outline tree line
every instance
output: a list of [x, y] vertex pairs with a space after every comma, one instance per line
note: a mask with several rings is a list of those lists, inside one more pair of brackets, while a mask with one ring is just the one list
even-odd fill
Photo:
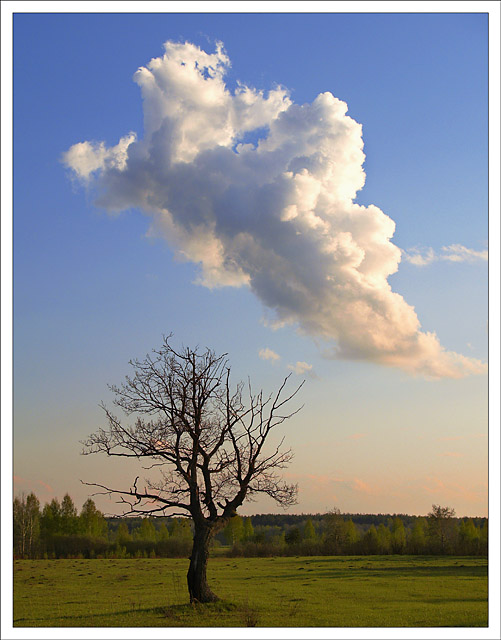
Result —
[[[322, 555], [424, 554], [457, 555], [487, 555], [488, 543], [488, 519], [456, 518], [452, 508], [434, 505], [427, 517], [343, 514], [336, 508], [328, 513], [309, 516], [265, 515], [246, 517], [235, 515], [212, 541], [212, 547], [221, 547], [221, 552], [233, 556]], [[71, 497], [67, 493], [60, 502], [56, 497], [42, 508], [35, 493], [14, 498], [14, 552], [16, 558], [54, 558], [75, 557], [92, 558], [189, 557], [193, 538], [193, 527], [189, 519], [164, 517], [105, 518], [90, 497], [78, 512]]]
[[[456, 518], [453, 508], [434, 505], [426, 517], [396, 516], [365, 516], [361, 518], [341, 513], [337, 508], [328, 513], [306, 518], [284, 528], [274, 525], [256, 525], [253, 537], [244, 534], [244, 523], [232, 525], [238, 530], [230, 554], [247, 556], [280, 555], [362, 555], [393, 554], [488, 555], [488, 519]], [[362, 519], [364, 523], [357, 523], [357, 519]], [[376, 525], [371, 519], [378, 521]]]
[[102, 512], [97, 509], [93, 500], [89, 498], [78, 512], [71, 497], [67, 493], [61, 501], [55, 498], [41, 509], [39, 500], [34, 493], [14, 498], [13, 511], [13, 533], [14, 553], [16, 558], [57, 558], [80, 557], [84, 558], [153, 557], [157, 555], [167, 557], [188, 557], [190, 552], [192, 543], [192, 530], [188, 520], [180, 518], [166, 518], [161, 522], [155, 522], [150, 518], [137, 518], [125, 520], [105, 518]]

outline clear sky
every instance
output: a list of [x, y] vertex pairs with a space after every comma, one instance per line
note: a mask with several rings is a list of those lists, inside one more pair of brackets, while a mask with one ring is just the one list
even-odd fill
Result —
[[[345, 512], [426, 514], [434, 503], [454, 507], [458, 515], [487, 516], [488, 501], [487, 254], [488, 230], [488, 14], [443, 14], [20, 14], [14, 15], [14, 493], [34, 491], [43, 503], [68, 491], [79, 507], [90, 493], [80, 480], [128, 488], [136, 469], [100, 456], [81, 456], [80, 441], [105, 423], [98, 402], [112, 400], [106, 384], [119, 383], [129, 371], [128, 359], [143, 356], [172, 331], [175, 344], [204, 345], [229, 354], [236, 381], [250, 376], [255, 387], [272, 390], [292, 371], [291, 385], [307, 379], [300, 398], [305, 407], [282, 431], [296, 455], [285, 475], [300, 486], [298, 513], [324, 512], [336, 506]], [[265, 500], [242, 507], [242, 514], [276, 511], [274, 504]], [[98, 498], [99, 508], [114, 512], [114, 504]]]

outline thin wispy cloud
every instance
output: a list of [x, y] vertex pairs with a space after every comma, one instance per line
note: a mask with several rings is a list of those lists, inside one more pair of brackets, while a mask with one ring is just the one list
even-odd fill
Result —
[[488, 260], [488, 250], [483, 250], [479, 251], [467, 248], [459, 244], [455, 244], [442, 247], [441, 252], [437, 253], [431, 248], [422, 249], [418, 248], [413, 248], [402, 253], [405, 260], [415, 266], [427, 266], [438, 261], [444, 261], [460, 263], [461, 262], [468, 262], [470, 263]]
[[352, 481], [351, 485], [353, 490], [359, 492], [365, 493], [371, 495], [376, 495], [380, 493], [381, 489], [373, 484], [369, 484], [360, 479], [355, 477]]
[[[198, 282], [206, 287], [247, 286], [272, 313], [276, 325], [290, 324], [327, 345], [323, 352], [327, 357], [369, 361], [429, 377], [457, 377], [486, 372], [485, 363], [444, 349], [435, 334], [422, 331], [416, 312], [388, 283], [388, 277], [397, 271], [403, 252], [391, 241], [396, 223], [375, 205], [363, 206], [353, 202], [365, 182], [362, 126], [347, 115], [347, 105], [328, 92], [322, 93], [310, 104], [294, 104], [287, 90], [279, 86], [265, 93], [239, 83], [234, 92], [225, 85], [225, 74], [231, 63], [221, 44], [208, 54], [193, 44], [166, 42], [164, 56], [153, 59], [133, 75], [143, 96], [144, 138], [128, 132], [111, 148], [103, 142], [78, 142], [64, 154], [63, 161], [81, 182], [96, 193], [95, 204], [113, 213], [135, 207], [151, 218], [149, 235], [163, 237], [175, 250], [178, 257], [201, 265]], [[463, 250], [450, 250], [449, 259], [465, 255]]]
[[382, 487], [373, 483], [369, 483], [357, 477], [340, 476], [332, 474], [313, 474], [304, 474], [294, 477], [301, 479], [302, 485], [304, 481], [317, 491], [329, 491], [336, 487], [355, 492], [370, 495], [379, 495], [382, 491]]
[[[13, 475], [13, 484], [19, 487], [25, 486], [31, 491], [33, 488], [31, 481], [18, 475]], [[45, 482], [41, 480], [36, 480], [36, 484], [40, 487], [42, 487], [46, 492], [53, 493], [53, 488]]]
[[38, 480], [38, 484], [49, 492], [51, 493], [54, 491], [52, 487], [43, 481], [42, 480]]
[[427, 478], [427, 484], [421, 487], [425, 492], [440, 499], [445, 501], [449, 500], [451, 501], [460, 499], [477, 504], [481, 504], [485, 503], [485, 491], [487, 487], [487, 483], [479, 483], [476, 486], [466, 487], [455, 482], [445, 481], [435, 476]]
[[487, 434], [483, 433], [475, 433], [467, 436], [465, 435], [445, 436], [436, 438], [437, 441], [455, 441], [469, 439], [482, 439], [487, 437]]
[[258, 355], [261, 359], [270, 361], [274, 363], [278, 362], [281, 358], [278, 354], [269, 348], [264, 348], [260, 350]]

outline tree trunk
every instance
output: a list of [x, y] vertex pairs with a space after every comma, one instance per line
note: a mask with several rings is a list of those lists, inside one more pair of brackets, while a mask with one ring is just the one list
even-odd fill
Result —
[[206, 573], [209, 554], [209, 545], [212, 538], [213, 532], [211, 527], [204, 526], [195, 524], [195, 532], [193, 542], [193, 546], [187, 578], [188, 586], [190, 597], [190, 602], [213, 602], [219, 599], [212, 591], [208, 585]]

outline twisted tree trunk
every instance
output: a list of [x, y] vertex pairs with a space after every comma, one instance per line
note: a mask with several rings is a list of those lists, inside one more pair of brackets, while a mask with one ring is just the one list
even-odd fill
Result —
[[219, 599], [217, 595], [213, 593], [208, 584], [206, 575], [210, 541], [214, 533], [212, 527], [195, 522], [195, 529], [192, 552], [187, 577], [188, 586], [190, 598], [190, 602], [200, 602], [204, 603], [217, 601]]

